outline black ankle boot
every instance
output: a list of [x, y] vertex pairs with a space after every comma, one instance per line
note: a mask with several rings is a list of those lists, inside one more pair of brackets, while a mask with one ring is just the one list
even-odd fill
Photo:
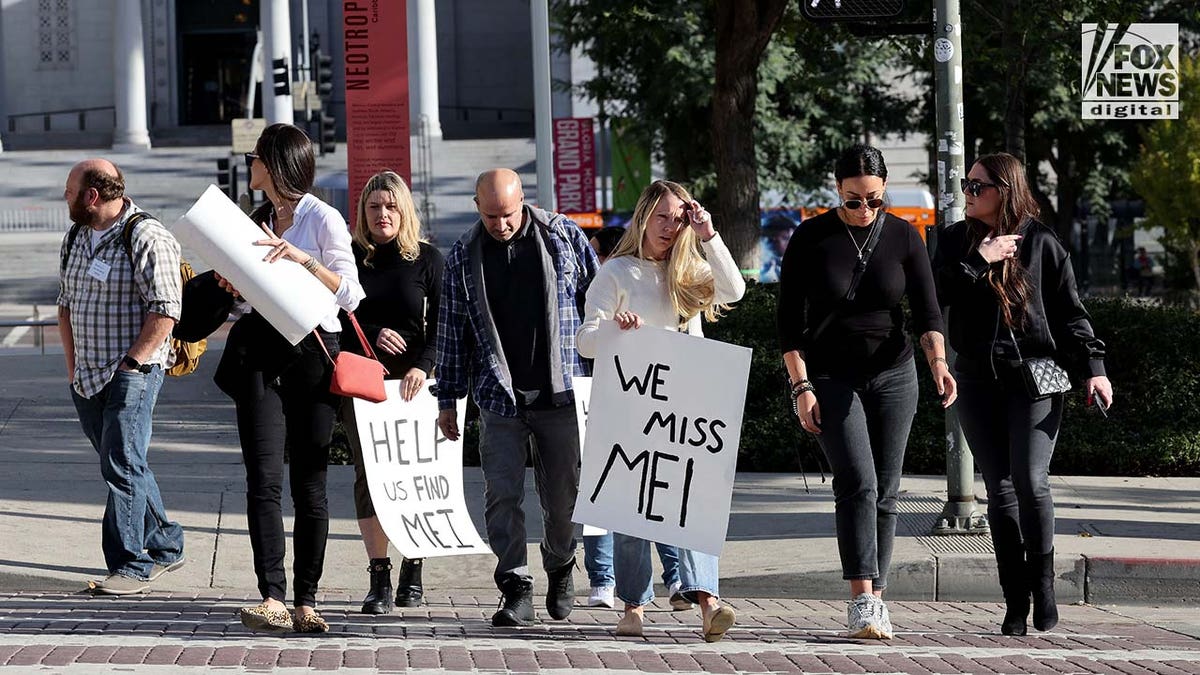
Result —
[[397, 590], [395, 598], [396, 605], [400, 607], [416, 607], [420, 605], [423, 597], [422, 575], [423, 559], [411, 559], [405, 558], [402, 563], [397, 582]]
[[501, 606], [492, 618], [492, 626], [503, 627], [528, 626], [536, 622], [536, 616], [533, 603], [533, 586], [530, 581], [517, 577], [510, 577], [500, 584], [500, 588], [502, 595]]
[[363, 602], [361, 612], [367, 614], [386, 614], [391, 612], [393, 608], [392, 601], [392, 587], [390, 577], [391, 565], [390, 558], [372, 558], [368, 569], [370, 574], [370, 589]]
[[1022, 547], [1012, 551], [996, 551], [998, 574], [1006, 605], [1006, 612], [1001, 625], [1002, 634], [1009, 635], [1024, 636], [1027, 632], [1027, 619], [1030, 608], [1030, 591], [1025, 578], [1025, 555]]
[[1027, 574], [1026, 578], [1032, 593], [1033, 623], [1035, 628], [1040, 631], [1047, 631], [1053, 629], [1058, 623], [1058, 613], [1055, 601], [1054, 582], [1055, 578], [1054, 565], [1054, 552], [1052, 548], [1051, 551], [1043, 554], [1027, 553], [1026, 564]]

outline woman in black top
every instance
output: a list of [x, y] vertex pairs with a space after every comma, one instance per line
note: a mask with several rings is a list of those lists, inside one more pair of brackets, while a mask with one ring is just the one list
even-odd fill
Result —
[[[871, 146], [855, 145], [841, 156], [834, 170], [841, 206], [803, 222], [792, 236], [782, 262], [778, 314], [780, 343], [792, 388], [793, 406], [803, 428], [815, 435], [832, 467], [838, 544], [844, 579], [849, 580], [848, 631], [854, 638], [891, 638], [893, 629], [881, 595], [886, 587], [896, 522], [896, 501], [906, 443], [917, 404], [917, 379], [911, 343], [905, 331], [901, 301], [906, 295], [944, 407], [954, 402], [956, 386], [944, 358], [942, 324], [927, 253], [920, 237], [908, 223], [883, 211], [887, 172], [881, 152]], [[868, 259], [852, 299], [847, 298], [856, 266]], [[869, 251], [871, 234], [878, 228], [878, 243]]]
[[[419, 393], [435, 364], [435, 337], [444, 257], [433, 245], [421, 240], [421, 229], [410, 191], [398, 174], [385, 170], [368, 180], [358, 200], [352, 248], [365, 295], [355, 314], [366, 336], [389, 373], [388, 379], [403, 379], [401, 394], [406, 402]], [[355, 473], [354, 496], [359, 528], [369, 557], [370, 589], [361, 608], [365, 614], [388, 614], [393, 608], [388, 539], [379, 522], [369, 492], [352, 400], [347, 398], [342, 408], [342, 422], [354, 454]], [[405, 559], [401, 567], [394, 603], [406, 608], [419, 605], [423, 595], [421, 575], [422, 559]], [[342, 349], [363, 352], [352, 326], [344, 326]]]
[[988, 517], [1007, 611], [1001, 626], [1003, 634], [1024, 636], [1032, 592], [1034, 627], [1046, 631], [1058, 623], [1053, 588], [1053, 511], [1048, 470], [1063, 411], [1062, 393], [1035, 400], [1025, 390], [1020, 370], [1022, 358], [1052, 357], [1078, 381], [1084, 381], [1089, 406], [1096, 395], [1104, 408], [1112, 403], [1112, 387], [1104, 373], [1104, 344], [1095, 337], [1088, 315], [1079, 300], [1069, 256], [1053, 231], [1037, 221], [1038, 209], [1020, 160], [1002, 153], [980, 157], [961, 184], [967, 200], [966, 218], [942, 231], [934, 263], [941, 302], [949, 307], [949, 339], [957, 355], [954, 369], [962, 388], [957, 417], [984, 478], [988, 496]]

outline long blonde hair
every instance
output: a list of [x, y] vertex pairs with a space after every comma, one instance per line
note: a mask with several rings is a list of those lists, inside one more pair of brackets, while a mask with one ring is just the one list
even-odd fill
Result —
[[366, 214], [366, 207], [370, 194], [377, 191], [390, 192], [397, 203], [400, 221], [397, 225], [397, 235], [393, 241], [402, 258], [408, 261], [415, 261], [419, 256], [420, 249], [419, 245], [423, 240], [421, 226], [409, 188], [399, 175], [389, 170], [385, 170], [373, 175], [366, 183], [357, 202], [355, 225], [352, 234], [353, 240], [367, 252], [363, 264], [371, 268], [373, 257], [378, 245], [371, 239]]
[[[715, 305], [715, 284], [710, 266], [704, 258], [698, 237], [690, 226], [684, 224], [667, 257], [667, 282], [670, 299], [682, 327], [701, 312], [709, 322], [716, 321], [722, 310], [728, 310], [728, 305]], [[625, 234], [611, 254], [611, 258], [631, 255], [647, 260], [643, 245], [647, 226], [661, 199], [670, 194], [683, 201], [685, 205], [690, 204], [693, 198], [684, 187], [674, 182], [659, 179], [650, 184], [640, 195]]]

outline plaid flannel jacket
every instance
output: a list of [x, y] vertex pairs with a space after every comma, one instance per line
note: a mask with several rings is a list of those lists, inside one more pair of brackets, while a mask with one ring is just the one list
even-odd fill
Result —
[[[518, 413], [511, 382], [503, 376], [490, 330], [491, 318], [483, 316], [476, 296], [478, 288], [470, 255], [471, 244], [476, 237], [488, 236], [480, 220], [451, 248], [445, 263], [441, 304], [439, 308], [437, 342], [437, 373], [439, 409], [455, 408], [456, 400], [471, 392], [480, 408], [501, 416], [514, 417]], [[556, 274], [556, 289], [563, 380], [569, 392], [572, 376], [586, 376], [585, 364], [575, 348], [575, 335], [580, 323], [580, 315], [587, 289], [598, 268], [598, 260], [585, 235], [575, 222], [564, 216], [525, 206], [527, 217], [532, 219], [531, 225], [543, 229]]]

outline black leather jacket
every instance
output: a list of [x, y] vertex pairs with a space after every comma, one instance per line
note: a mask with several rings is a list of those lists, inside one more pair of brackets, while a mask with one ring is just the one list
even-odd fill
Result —
[[[1053, 230], [1036, 220], [1028, 220], [1022, 226], [1017, 257], [1029, 272], [1033, 292], [1025, 309], [1028, 320], [1024, 328], [1014, 329], [1021, 358], [1053, 356], [1078, 383], [1090, 377], [1104, 375], [1105, 345], [1095, 335], [1087, 312], [1079, 299], [1069, 254]], [[964, 375], [996, 378], [1020, 362], [1008, 328], [1002, 322], [996, 295], [984, 278], [990, 265], [972, 244], [971, 228], [984, 226], [976, 221], [960, 221], [944, 228], [939, 234], [933, 264], [940, 305], [949, 308], [948, 340], [959, 356], [955, 369]]]

